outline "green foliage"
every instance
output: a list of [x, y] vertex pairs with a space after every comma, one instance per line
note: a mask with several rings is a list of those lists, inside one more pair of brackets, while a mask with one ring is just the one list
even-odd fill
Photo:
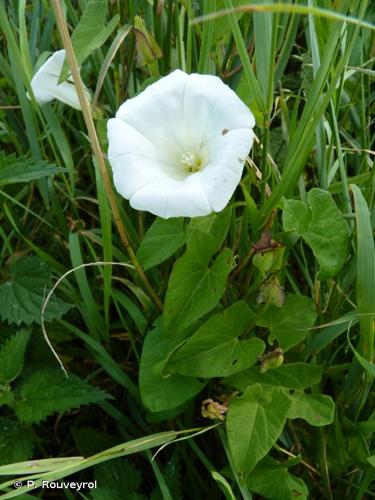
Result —
[[122, 459], [118, 459], [113, 461], [101, 464], [94, 468], [94, 472], [98, 487], [93, 490], [91, 496], [92, 500], [105, 500], [109, 498], [116, 500], [122, 500], [124, 497], [124, 492], [126, 492], [126, 498], [133, 500], [142, 500], [147, 497], [138, 492], [142, 482], [141, 474], [128, 460]]
[[[33, 66], [64, 45], [49, 2], [0, 2], [0, 294], [0, 456], [1, 494], [6, 498], [30, 494], [28, 487], [13, 489], [13, 477], [55, 480], [71, 476], [78, 480], [97, 479], [99, 488], [81, 493], [88, 498], [128, 498], [136, 500], [212, 499], [371, 498], [374, 487], [374, 324], [375, 300], [373, 126], [373, 54], [375, 7], [367, 0], [338, 2], [248, 2], [245, 9], [197, 23], [198, 16], [245, 4], [244, 0], [162, 2], [93, 0], [64, 3], [64, 14], [85, 85], [96, 95], [92, 113], [103, 155], [107, 156], [107, 123], [122, 103], [175, 69], [218, 75], [256, 115], [255, 139], [238, 188], [224, 211], [202, 217], [163, 220], [133, 209], [119, 196], [110, 196], [92, 151], [93, 139], [81, 114], [57, 103], [39, 107], [27, 100]], [[51, 298], [45, 314], [47, 335], [70, 375], [67, 380], [59, 370], [40, 329], [42, 302], [52, 284], [70, 269], [89, 264], [65, 276]], [[116, 231], [119, 218], [125, 227], [127, 239]], [[140, 266], [130, 267], [133, 250]], [[153, 460], [151, 452], [169, 444]], [[60, 78], [69, 76], [66, 61]]]
[[284, 427], [291, 403], [291, 399], [283, 389], [259, 384], [254, 384], [248, 388], [242, 396], [237, 398], [232, 401], [226, 423], [229, 445], [236, 471], [241, 479], [245, 480], [258, 462], [267, 454], [279, 437]]
[[164, 323], [167, 334], [172, 337], [210, 311], [217, 305], [224, 292], [228, 275], [233, 266], [233, 255], [230, 249], [224, 249], [210, 265], [210, 261], [216, 248], [216, 242], [209, 234], [196, 231], [190, 240], [188, 248], [183, 256], [178, 260], [174, 266], [169, 280], [165, 303]]
[[271, 458], [267, 457], [260, 462], [250, 474], [247, 483], [250, 489], [265, 498], [272, 500], [294, 500], [297, 498], [304, 500], [308, 499], [308, 490], [303, 480], [295, 476], [288, 471], [289, 463], [280, 463]]
[[30, 336], [30, 331], [22, 329], [7, 340], [4, 344], [0, 346], [0, 384], [8, 384], [19, 376], [23, 368], [25, 352]]
[[335, 409], [335, 404], [331, 397], [321, 394], [311, 394], [303, 392], [306, 389], [315, 386], [320, 382], [322, 375], [322, 367], [316, 366], [312, 366], [306, 363], [297, 362], [283, 365], [275, 369], [270, 369], [265, 373], [261, 373], [258, 368], [251, 368], [228, 378], [225, 383], [243, 392], [255, 384], [262, 384], [265, 386], [283, 388], [290, 398], [290, 406], [287, 415], [289, 419], [301, 418], [307, 421], [310, 425], [317, 426], [323, 426], [331, 424], [333, 421]]
[[26, 460], [32, 457], [34, 446], [34, 437], [29, 428], [25, 427], [10, 419], [4, 417], [0, 417], [0, 465], [4, 465], [15, 462]]
[[163, 373], [163, 362], [169, 351], [169, 346], [162, 327], [159, 322], [159, 325], [148, 333], [144, 341], [140, 367], [139, 381], [142, 400], [144, 405], [152, 412], [158, 412], [175, 408], [190, 399], [200, 391], [204, 384], [195, 379], [176, 374], [167, 374]]
[[243, 370], [256, 363], [259, 357], [264, 352], [264, 343], [259, 339], [255, 337], [240, 341], [239, 337], [245, 333], [254, 321], [255, 315], [245, 302], [238, 302], [223, 312], [212, 317], [206, 322], [180, 347], [172, 354], [166, 366], [167, 370], [187, 376], [207, 378], [218, 377], [224, 377]]
[[10, 155], [6, 155], [5, 151], [0, 151], [0, 186], [4, 185], [28, 182], [59, 173], [68, 171], [66, 169], [50, 164], [46, 161], [27, 157], [27, 156], [18, 157], [14, 154]]
[[305, 363], [298, 362], [285, 364], [274, 370], [270, 370], [265, 373], [260, 373], [259, 368], [252, 368], [235, 375], [227, 379], [226, 383], [244, 392], [248, 386], [258, 383], [295, 390], [303, 390], [319, 383], [323, 372], [321, 366], [315, 366]]
[[259, 326], [266, 327], [270, 330], [269, 342], [273, 342], [276, 339], [284, 351], [286, 351], [303, 341], [306, 337], [310, 329], [314, 324], [317, 316], [313, 301], [308, 297], [300, 295], [293, 295], [289, 294], [286, 298], [282, 307], [271, 306], [264, 311], [258, 318], [257, 323]]
[[307, 421], [310, 425], [319, 427], [331, 424], [333, 422], [335, 409], [335, 405], [331, 397], [320, 394], [306, 394], [301, 391], [295, 391], [292, 396], [292, 404], [287, 416], [292, 419], [295, 418], [301, 418]]
[[349, 238], [347, 225], [340, 210], [337, 207], [330, 193], [314, 187], [307, 195], [309, 207], [300, 201], [294, 200], [289, 200], [285, 202], [283, 214], [283, 223], [285, 231], [294, 231], [305, 240], [312, 250], [320, 266], [320, 271], [318, 277], [322, 281], [337, 275], [346, 261], [348, 253], [348, 242]]
[[[2, 304], [0, 311], [0, 317], [5, 321], [19, 325], [23, 323], [27, 325], [34, 323], [41, 324], [41, 314], [43, 301], [46, 295], [46, 289], [51, 285], [51, 271], [47, 264], [35, 256], [30, 256], [16, 259], [10, 266], [8, 279], [0, 285], [0, 301]], [[56, 318], [59, 318], [69, 310], [71, 306], [53, 296], [45, 312], [45, 320], [50, 321]]]
[[156, 218], [152, 225], [151, 225], [142, 241], [137, 253], [137, 258], [145, 270], [158, 265], [173, 255], [186, 241], [186, 234], [183, 218], [167, 219]]
[[18, 386], [14, 407], [17, 416], [20, 421], [27, 424], [39, 422], [55, 412], [64, 412], [82, 405], [103, 401], [109, 397], [105, 392], [92, 386], [83, 380], [74, 375], [70, 375], [67, 379], [61, 371], [52, 369], [41, 369], [31, 374]]
[[[103, 45], [114, 30], [119, 20], [120, 16], [116, 14], [107, 25], [106, 20], [108, 8], [106, 0], [89, 0], [83, 13], [79, 23], [76, 27], [72, 35], [72, 41], [78, 65], [83, 63], [86, 58], [96, 49]], [[60, 81], [64, 81], [68, 77], [69, 69], [65, 61], [60, 77]]]

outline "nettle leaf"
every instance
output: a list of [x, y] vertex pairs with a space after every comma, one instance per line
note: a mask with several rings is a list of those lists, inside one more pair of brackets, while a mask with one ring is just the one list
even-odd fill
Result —
[[7, 156], [4, 151], [0, 151], [0, 186], [4, 185], [24, 182], [28, 182], [61, 172], [67, 172], [67, 169], [59, 167], [42, 160], [30, 158], [26, 156], [18, 157], [14, 154]]
[[173, 255], [186, 241], [186, 233], [183, 218], [177, 218], [167, 219], [157, 218], [150, 227], [144, 237], [137, 253], [137, 257], [144, 270], [146, 270], [158, 265]]
[[295, 390], [303, 390], [319, 383], [322, 376], [322, 367], [299, 362], [282, 365], [276, 369], [270, 369], [265, 373], [261, 373], [258, 368], [251, 368], [226, 379], [225, 383], [243, 392], [251, 385], [258, 383]]
[[[72, 42], [77, 61], [79, 65], [96, 49], [103, 45], [116, 27], [119, 21], [119, 15], [115, 15], [106, 25], [107, 9], [107, 0], [89, 0], [77, 26], [72, 35]], [[59, 79], [60, 83], [68, 78], [69, 70], [66, 60]]]
[[24, 358], [26, 347], [30, 337], [30, 332], [24, 329], [19, 331], [8, 339], [4, 344], [0, 346], [0, 384], [8, 384], [18, 377], [22, 370], [24, 362]]
[[19, 423], [4, 417], [0, 417], [0, 466], [27, 460], [32, 457], [34, 445], [33, 438], [33, 434], [29, 429], [22, 426]]
[[301, 418], [307, 421], [310, 425], [319, 427], [331, 424], [333, 422], [335, 410], [335, 404], [330, 396], [319, 394], [306, 394], [301, 391], [295, 391], [292, 395], [292, 404], [289, 410], [288, 417], [292, 419], [297, 418]]
[[282, 388], [266, 386], [255, 384], [247, 389], [243, 396], [233, 399], [231, 403], [226, 422], [229, 445], [237, 473], [242, 480], [246, 478], [260, 460], [267, 454], [279, 437], [285, 425], [291, 403], [291, 399]]
[[328, 192], [314, 187], [307, 196], [309, 207], [300, 201], [292, 200], [286, 200], [283, 212], [283, 225], [285, 231], [294, 231], [305, 240], [312, 250], [320, 266], [320, 271], [318, 275], [318, 279], [325, 280], [336, 276], [341, 269], [345, 262], [348, 254], [348, 247], [349, 237], [347, 225], [341, 212], [336, 205], [332, 195]]
[[257, 337], [244, 340], [237, 338], [248, 329], [256, 316], [243, 300], [234, 304], [223, 312], [212, 317], [201, 326], [171, 357], [166, 366], [166, 370], [192, 377], [201, 377], [205, 378], [218, 377], [224, 377], [245, 369], [257, 362], [257, 357], [263, 353], [265, 346], [263, 341]]
[[270, 457], [265, 457], [255, 468], [248, 477], [247, 484], [250, 490], [270, 500], [304, 500], [308, 498], [308, 490], [303, 480], [291, 474], [288, 470], [288, 462], [282, 464]]
[[[10, 266], [10, 278], [5, 282], [0, 285], [0, 317], [5, 321], [19, 325], [22, 323], [29, 325], [32, 323], [41, 323], [41, 313], [42, 305], [46, 290], [51, 285], [51, 271], [47, 264], [42, 261], [39, 257], [33, 256], [27, 256], [17, 260]], [[70, 305], [55, 297], [52, 297], [48, 304], [45, 314], [45, 320], [50, 321], [54, 319], [59, 318], [70, 309]]]
[[171, 336], [176, 334], [193, 323], [216, 306], [224, 292], [228, 275], [233, 267], [233, 255], [231, 250], [227, 248], [222, 251], [211, 264], [211, 258], [216, 249], [217, 243], [210, 235], [196, 231], [191, 239], [187, 251], [174, 265], [169, 282], [165, 300], [164, 324], [167, 335]]
[[14, 409], [19, 420], [24, 423], [30, 424], [39, 422], [55, 412], [64, 412], [80, 406], [102, 401], [111, 397], [106, 392], [91, 385], [73, 374], [71, 374], [67, 379], [61, 370], [49, 369], [41, 369], [30, 374], [19, 387], [14, 405]]
[[308, 297], [300, 295], [294, 295], [290, 294], [286, 298], [282, 308], [271, 306], [264, 311], [257, 320], [257, 325], [269, 328], [270, 330], [269, 342], [273, 342], [275, 338], [284, 352], [303, 341], [309, 332], [309, 329], [314, 325], [317, 315], [315, 308], [314, 301]]
[[153, 412], [158, 412], [178, 407], [196, 395], [203, 388], [204, 383], [194, 379], [177, 374], [173, 374], [165, 376], [159, 372], [160, 368], [166, 357], [170, 349], [168, 342], [161, 325], [158, 325], [155, 329], [151, 330], [147, 335], [144, 341], [140, 366], [139, 383], [141, 396], [144, 406]]

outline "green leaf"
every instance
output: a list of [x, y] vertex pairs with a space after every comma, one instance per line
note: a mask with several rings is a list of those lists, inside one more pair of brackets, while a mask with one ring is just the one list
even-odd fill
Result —
[[197, 231], [193, 236], [185, 253], [175, 264], [171, 274], [166, 295], [165, 304], [164, 323], [167, 336], [175, 335], [214, 308], [218, 303], [224, 292], [228, 275], [233, 266], [233, 255], [231, 249], [224, 249], [210, 265], [210, 259], [215, 250], [216, 244], [212, 236]]
[[141, 473], [131, 464], [129, 460], [123, 459], [116, 459], [98, 465], [94, 467], [95, 478], [97, 481], [98, 487], [92, 490], [92, 500], [106, 500], [109, 498], [112, 500], [123, 500], [124, 496], [124, 492], [126, 492], [126, 500], [140, 500], [144, 497], [137, 493], [142, 481]]
[[223, 312], [212, 317], [201, 326], [171, 357], [166, 366], [166, 370], [170, 369], [173, 372], [192, 377], [201, 377], [205, 378], [218, 377], [224, 377], [245, 369], [257, 362], [257, 357], [263, 353], [265, 347], [263, 341], [257, 338], [251, 338], [247, 340], [241, 340], [237, 338], [249, 328], [255, 316], [244, 300], [234, 304]]
[[21, 422], [28, 423], [37, 423], [44, 419], [55, 412], [64, 412], [77, 407], [88, 404], [102, 401], [110, 397], [107, 393], [91, 385], [73, 374], [66, 378], [61, 370], [49, 369], [41, 369], [32, 373], [19, 387], [16, 401], [14, 407], [17, 416]]
[[247, 483], [250, 490], [258, 494], [262, 497], [271, 500], [304, 500], [308, 498], [308, 490], [303, 480], [289, 473], [288, 468], [288, 463], [282, 464], [270, 457], [266, 457], [257, 465], [248, 478]]
[[232, 400], [226, 421], [228, 440], [235, 468], [240, 478], [244, 480], [257, 464], [268, 452], [280, 436], [285, 424], [291, 402], [290, 398], [282, 388], [266, 386], [255, 384], [247, 389], [243, 396]]
[[[47, 264], [34, 255], [20, 258], [13, 263], [10, 268], [10, 276], [9, 280], [0, 285], [0, 317], [5, 321], [19, 325], [22, 323], [29, 325], [34, 322], [40, 324], [41, 322], [41, 312], [43, 300], [46, 293], [46, 289], [51, 285], [51, 271]], [[69, 310], [71, 306], [56, 298], [52, 297], [48, 304], [45, 314], [45, 320], [50, 321], [60, 317]]]
[[0, 348], [0, 384], [8, 384], [18, 377], [22, 370], [24, 362], [24, 358], [26, 347], [30, 337], [30, 332], [26, 330], [22, 329], [6, 341]]
[[226, 500], [236, 500], [236, 498], [230, 485], [226, 478], [216, 471], [211, 471], [212, 478], [214, 479], [219, 486], [224, 495]]
[[223, 242], [228, 232], [232, 215], [232, 211], [231, 207], [228, 207], [219, 213], [212, 213], [206, 216], [192, 218], [189, 224], [188, 229], [190, 233], [190, 237], [192, 237], [196, 231], [209, 234], [213, 239], [215, 250], [219, 249]]
[[189, 400], [201, 390], [205, 384], [194, 379], [175, 374], [164, 377], [157, 370], [159, 364], [163, 362], [169, 351], [170, 347], [164, 334], [162, 328], [159, 324], [155, 329], [151, 330], [146, 336], [143, 347], [140, 366], [139, 382], [141, 397], [144, 405], [152, 412], [158, 412], [174, 408]]
[[[85, 59], [96, 49], [104, 44], [115, 28], [119, 20], [119, 15], [114, 16], [106, 26], [107, 6], [107, 0], [89, 0], [77, 26], [72, 35], [72, 42], [78, 65], [82, 64]], [[68, 66], [65, 60], [59, 80], [61, 82], [67, 79], [69, 72]]]
[[335, 404], [330, 396], [319, 394], [306, 394], [301, 391], [295, 391], [292, 395], [292, 404], [288, 413], [288, 418], [294, 419], [295, 418], [301, 418], [307, 421], [310, 425], [319, 427], [331, 424], [333, 422], [335, 409]]
[[362, 366], [371, 374], [375, 376], [375, 365], [373, 364], [375, 327], [374, 325], [375, 307], [375, 250], [373, 232], [373, 227], [371, 213], [359, 186], [351, 185], [355, 206], [357, 233], [357, 283], [356, 287], [357, 297], [357, 306], [360, 317], [360, 326], [361, 336], [358, 348], [358, 352], [354, 350], [355, 356]]
[[308, 297], [300, 295], [293, 295], [291, 294], [287, 296], [282, 308], [271, 306], [262, 313], [257, 322], [258, 326], [266, 327], [270, 329], [269, 343], [276, 339], [284, 352], [303, 341], [308, 333], [310, 328], [313, 326], [317, 316], [313, 300]]
[[137, 257], [144, 270], [149, 269], [163, 262], [174, 254], [186, 241], [186, 235], [183, 218], [176, 218], [168, 219], [156, 218], [156, 219], [146, 233], [138, 250]]
[[0, 465], [4, 465], [15, 462], [27, 460], [32, 457], [34, 445], [33, 440], [33, 434], [30, 429], [23, 427], [18, 423], [13, 420], [11, 420], [0, 416]]
[[331, 194], [318, 188], [314, 188], [309, 192], [307, 197], [310, 208], [301, 202], [293, 200], [286, 200], [283, 212], [283, 225], [285, 231], [294, 231], [305, 240], [312, 250], [320, 266], [320, 271], [317, 277], [321, 280], [326, 280], [337, 275], [341, 269], [345, 262], [348, 254], [348, 244], [349, 238], [347, 225], [340, 210], [337, 207]]
[[4, 185], [24, 182], [28, 182], [61, 172], [67, 172], [67, 169], [55, 166], [44, 161], [27, 157], [28, 156], [16, 157], [14, 154], [7, 156], [4, 151], [0, 151], [0, 186]]
[[12, 388], [8, 385], [2, 385], [4, 386], [0, 386], [0, 406], [8, 405], [8, 406], [12, 407], [14, 400], [14, 394], [11, 389]]
[[322, 376], [322, 367], [300, 362], [296, 362], [283, 365], [276, 369], [271, 369], [265, 373], [261, 373], [258, 368], [251, 368], [226, 379], [225, 383], [243, 392], [250, 386], [257, 383], [265, 384], [273, 386], [296, 390], [303, 390], [319, 383]]

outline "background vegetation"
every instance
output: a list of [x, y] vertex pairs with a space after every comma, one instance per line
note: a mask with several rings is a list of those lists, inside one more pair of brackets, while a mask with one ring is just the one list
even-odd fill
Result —
[[[94, 156], [82, 113], [58, 102], [41, 106], [27, 98], [32, 75], [50, 53], [63, 47], [53, 7], [46, 1], [7, 0], [0, 3], [0, 379], [0, 469], [4, 498], [26, 492], [12, 489], [12, 477], [61, 478], [75, 472], [75, 479], [98, 480], [98, 488], [81, 494], [86, 498], [218, 499], [223, 498], [371, 498], [375, 476], [373, 364], [375, 295], [374, 222], [374, 45], [374, 5], [366, 0], [309, 0], [305, 2], [269, 2], [269, 11], [252, 6], [214, 19], [190, 23], [198, 17], [246, 3], [228, 0], [91, 1], [62, 2], [85, 84], [95, 94], [92, 112], [102, 151], [107, 151], [106, 122], [124, 101], [175, 68], [218, 75], [249, 105], [257, 120], [257, 139], [232, 203], [220, 214], [202, 218], [163, 220], [132, 210], [127, 202], [110, 193]], [[49, 337], [70, 377], [65, 377], [41, 332], [41, 306], [48, 289], [69, 270], [92, 262], [114, 262], [133, 266], [97, 264], [77, 269], [62, 280], [45, 309], [45, 325]], [[167, 446], [153, 461], [150, 449], [205, 428], [208, 432]], [[127, 247], [117, 228], [126, 229]], [[33, 458], [39, 459], [36, 465], [18, 463]]]

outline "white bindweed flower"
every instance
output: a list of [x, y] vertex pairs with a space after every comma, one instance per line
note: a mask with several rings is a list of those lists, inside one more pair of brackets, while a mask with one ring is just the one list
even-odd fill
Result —
[[148, 87], [137, 96], [125, 102], [119, 109], [115, 118], [108, 121], [108, 133], [109, 143], [108, 158], [113, 170], [114, 183], [119, 193], [130, 201], [130, 205], [135, 209], [148, 211], [164, 218], [184, 216], [193, 217], [220, 211], [226, 206], [241, 178], [244, 163], [253, 142], [254, 117], [247, 107], [230, 88], [216, 76], [189, 74], [177, 70]]
[[[36, 101], [40, 104], [44, 104], [56, 99], [60, 100], [64, 103], [69, 105], [74, 108], [80, 110], [81, 108], [77, 92], [74, 83], [70, 77], [59, 85], [58, 82], [65, 58], [65, 50], [60, 50], [53, 53], [39, 69], [33, 77], [31, 81], [31, 85]], [[88, 91], [85, 87], [85, 91], [89, 99], [91, 98]]]

